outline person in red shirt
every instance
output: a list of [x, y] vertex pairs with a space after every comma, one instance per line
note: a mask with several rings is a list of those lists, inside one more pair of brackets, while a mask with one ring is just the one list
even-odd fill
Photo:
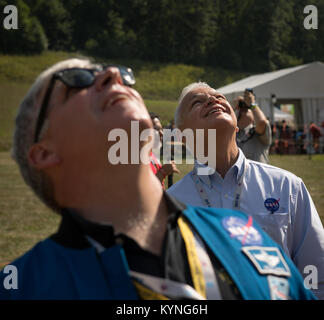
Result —
[[318, 153], [319, 151], [319, 140], [322, 135], [320, 128], [316, 125], [315, 124], [314, 122], [310, 122], [309, 129], [310, 132], [312, 137], [313, 147], [315, 151], [315, 153]]

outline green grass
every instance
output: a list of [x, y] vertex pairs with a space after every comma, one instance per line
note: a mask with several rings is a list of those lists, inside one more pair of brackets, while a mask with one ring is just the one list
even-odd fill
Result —
[[[229, 71], [219, 68], [204, 67], [179, 64], [170, 64], [152, 63], [135, 60], [112, 60], [108, 59], [102, 62], [114, 62], [132, 67], [137, 81], [135, 87], [141, 94], [145, 100], [150, 111], [154, 111], [161, 116], [163, 125], [167, 125], [173, 117], [177, 99], [181, 92], [182, 88], [192, 82], [200, 80], [205, 81], [215, 87], [218, 87], [243, 77], [249, 73], [235, 72]], [[0, 55], [0, 94], [1, 98], [0, 107], [0, 151], [6, 151], [10, 149], [15, 115], [20, 102], [39, 73], [51, 65], [61, 60], [74, 57], [84, 58], [80, 53], [54, 52], [47, 52], [41, 55], [29, 56], [18, 56]]]
[[20, 175], [18, 168], [15, 163], [10, 157], [9, 152], [0, 152], [0, 224], [1, 228], [0, 241], [0, 262], [7, 262], [13, 259], [27, 250], [38, 241], [52, 233], [56, 229], [59, 217], [53, 213], [42, 204], [25, 184]]
[[141, 93], [143, 97], [147, 99], [170, 100], [177, 100], [183, 88], [193, 82], [202, 81], [206, 82], [215, 88], [222, 86], [244, 77], [247, 76], [247, 73], [237, 72], [230, 72], [220, 68], [202, 67], [179, 64], [151, 64], [143, 66], [138, 69], [134, 68], [134, 70], [137, 81], [135, 88]]
[[302, 178], [307, 188], [311, 195], [317, 209], [317, 210], [321, 217], [322, 221], [324, 221], [324, 155], [322, 154], [320, 155], [314, 155], [310, 158], [306, 155], [291, 155], [287, 156], [273, 155], [270, 158], [270, 163], [275, 166], [282, 168], [291, 172]]
[[15, 55], [0, 55], [0, 84], [8, 82], [31, 84], [40, 72], [58, 61], [74, 57], [82, 57], [82, 55], [77, 53], [57, 52], [47, 52], [40, 55], [31, 55], [27, 56]]
[[156, 113], [160, 116], [162, 125], [165, 126], [174, 118], [174, 113], [177, 106], [177, 101], [156, 100], [145, 100], [145, 103], [149, 111], [152, 111]]
[[[1, 228], [0, 239], [0, 268], [3, 263], [8, 262], [19, 256], [34, 245], [37, 242], [52, 234], [57, 228], [59, 223], [59, 216], [47, 209], [24, 183], [16, 165], [10, 157], [9, 152], [0, 152], [0, 224]], [[310, 160], [305, 156], [270, 156], [271, 164], [272, 164], [289, 170], [301, 177], [304, 181], [312, 197], [323, 222], [324, 222], [324, 155], [317, 155]], [[179, 180], [192, 169], [192, 165], [180, 164], [178, 167], [182, 173], [174, 175], [174, 182]]]
[[0, 105], [0, 150], [9, 150], [11, 146], [11, 143], [14, 125], [14, 121], [17, 110], [19, 104], [21, 99], [28, 90], [29, 85], [22, 83], [17, 84], [12, 82], [7, 82], [9, 83], [0, 84], [0, 96], [2, 101]]

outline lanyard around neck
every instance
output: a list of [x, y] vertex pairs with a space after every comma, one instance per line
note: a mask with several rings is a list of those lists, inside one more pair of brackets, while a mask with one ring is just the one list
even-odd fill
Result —
[[170, 298], [177, 299], [205, 300], [205, 297], [201, 296], [196, 290], [189, 285], [168, 279], [161, 278], [133, 271], [129, 271], [129, 273], [132, 278], [134, 286], [135, 286], [140, 297], [145, 300], [169, 300]]
[[215, 273], [206, 249], [200, 237], [193, 231], [191, 229], [187, 221], [180, 215], [178, 222], [179, 228], [185, 244], [191, 274], [194, 288], [189, 285], [166, 279], [155, 277], [132, 271], [129, 272], [135, 282], [133, 282], [141, 298], [146, 299], [167, 299], [167, 296], [173, 298], [183, 298], [198, 300], [212, 299], [213, 300], [220, 300], [221, 296]]
[[[196, 167], [191, 173], [191, 176], [198, 193], [204, 205], [208, 207], [212, 207], [211, 202], [209, 198], [205, 188], [197, 173]], [[241, 196], [243, 188], [243, 181], [247, 170], [248, 162], [246, 158], [244, 158], [243, 161], [243, 171], [237, 183], [237, 186], [235, 192], [235, 196], [233, 202], [233, 209], [240, 210], [240, 206]]]
[[[202, 241], [198, 235], [192, 231], [186, 220], [181, 215], [178, 220], [179, 229], [184, 240], [192, 279], [195, 289], [188, 285], [168, 279], [165, 279], [131, 271], [129, 273], [133, 280], [133, 283], [142, 299], [166, 300], [169, 297], [186, 299], [202, 300], [206, 299], [220, 300], [221, 296], [214, 270], [206, 249]], [[86, 234], [86, 237], [90, 244], [96, 249], [99, 254], [105, 250], [105, 247], [91, 237]]]
[[195, 231], [192, 230], [188, 222], [180, 216], [178, 220], [178, 224], [183, 238], [185, 243], [192, 278], [194, 286], [200, 295], [202, 295], [205, 299], [220, 300], [221, 296], [218, 284], [214, 270], [211, 261], [209, 257], [205, 246], [202, 240]]

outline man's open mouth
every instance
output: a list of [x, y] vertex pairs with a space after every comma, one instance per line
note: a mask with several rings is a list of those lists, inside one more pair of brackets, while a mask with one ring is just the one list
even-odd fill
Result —
[[221, 113], [225, 112], [225, 109], [224, 108], [219, 106], [216, 106], [212, 108], [205, 114], [205, 117], [207, 117], [212, 114], [217, 113]]

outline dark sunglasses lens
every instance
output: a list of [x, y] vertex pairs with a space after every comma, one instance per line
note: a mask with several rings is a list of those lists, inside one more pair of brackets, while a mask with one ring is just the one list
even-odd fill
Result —
[[124, 85], [131, 86], [135, 84], [135, 78], [133, 73], [131, 69], [126, 67], [120, 66], [118, 66], [122, 80], [123, 80]]
[[64, 71], [61, 77], [62, 81], [67, 85], [73, 87], [81, 88], [91, 86], [93, 83], [95, 78], [93, 73], [89, 70], [81, 69], [72, 69]]

